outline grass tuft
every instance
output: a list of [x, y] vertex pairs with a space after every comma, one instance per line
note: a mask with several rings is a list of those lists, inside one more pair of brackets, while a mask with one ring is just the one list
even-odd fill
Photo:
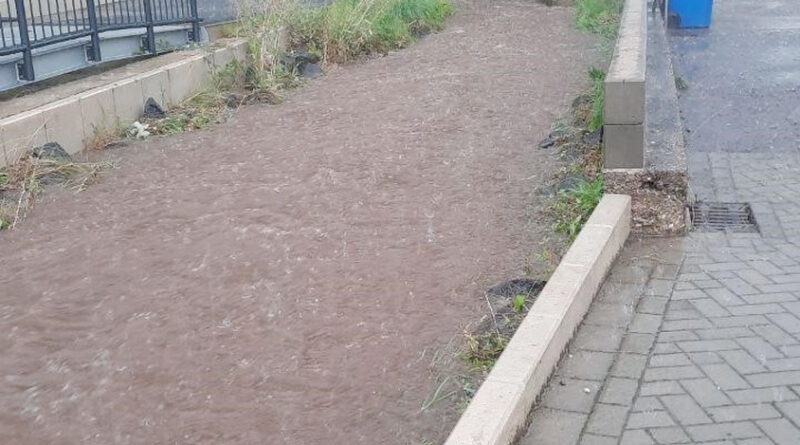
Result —
[[618, 30], [618, 26], [623, 5], [622, 0], [578, 0], [576, 7], [576, 15], [577, 27], [582, 30], [587, 31], [600, 36], [604, 39], [612, 41], [616, 38]]
[[598, 177], [591, 181], [584, 181], [572, 189], [564, 191], [560, 193], [553, 208], [557, 221], [555, 225], [555, 231], [567, 236], [571, 243], [576, 238], [585, 223], [603, 196], [604, 184], [602, 177]]

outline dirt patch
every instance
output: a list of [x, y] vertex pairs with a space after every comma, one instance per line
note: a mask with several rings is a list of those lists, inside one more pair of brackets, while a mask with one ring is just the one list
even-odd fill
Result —
[[20, 229], [0, 235], [3, 300], [0, 304], [0, 375], [0, 442], [8, 444], [53, 443], [400, 444], [442, 442], [459, 415], [458, 406], [431, 397], [438, 386], [431, 368], [446, 363], [448, 345], [487, 312], [483, 291], [498, 281], [523, 276], [526, 257], [548, 229], [536, 192], [561, 162], [556, 153], [535, 147], [584, 86], [592, 51], [591, 38], [574, 32], [572, 11], [523, 2], [488, 2], [464, 5], [445, 30], [408, 49], [368, 63], [344, 67], [294, 93], [281, 106], [253, 105], [213, 130], [155, 139], [102, 153], [117, 160], [119, 168], [81, 194], [64, 190], [48, 193]]
[[625, 194], [632, 196], [631, 210], [632, 216], [632, 232], [636, 234], [658, 236], [675, 236], [685, 234], [687, 229], [686, 213], [687, 205], [687, 184], [688, 179], [686, 174], [665, 172], [623, 172], [607, 171], [605, 174], [606, 192]]

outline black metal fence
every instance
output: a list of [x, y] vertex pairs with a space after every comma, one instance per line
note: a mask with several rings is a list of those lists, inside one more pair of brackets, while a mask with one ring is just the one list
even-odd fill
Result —
[[19, 53], [23, 55], [19, 73], [22, 80], [34, 80], [32, 50], [52, 44], [90, 36], [91, 42], [87, 49], [87, 55], [91, 61], [101, 61], [99, 32], [135, 28], [146, 28], [143, 40], [143, 50], [149, 53], [156, 53], [156, 43], [154, 33], [154, 26], [191, 23], [190, 39], [199, 42], [200, 34], [196, 0], [0, 0], [0, 57]]

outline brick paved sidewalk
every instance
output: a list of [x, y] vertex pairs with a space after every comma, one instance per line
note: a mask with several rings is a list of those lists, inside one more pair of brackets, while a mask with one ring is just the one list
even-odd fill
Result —
[[[673, 38], [673, 46], [691, 90], [680, 99], [687, 128], [691, 129], [689, 160], [693, 191], [702, 200], [750, 202], [761, 233], [691, 233], [687, 238], [631, 240], [612, 271], [532, 417], [530, 426], [520, 445], [677, 444], [800, 445], [800, 154], [794, 133], [800, 131], [800, 97], [785, 80], [788, 72], [800, 70], [800, 29], [779, 26], [780, 18], [767, 15], [800, 18], [800, 5], [790, 0], [775, 1], [766, 13], [756, 0], [741, 0], [735, 3], [715, 3], [715, 26], [708, 35]], [[763, 54], [783, 54], [765, 67]], [[741, 113], [742, 109], [759, 109], [761, 114]], [[735, 72], [738, 76], [727, 75], [718, 65]]]

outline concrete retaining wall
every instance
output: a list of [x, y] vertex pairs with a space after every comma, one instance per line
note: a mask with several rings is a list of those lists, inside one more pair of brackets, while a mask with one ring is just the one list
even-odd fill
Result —
[[612, 264], [627, 239], [630, 229], [631, 216], [630, 197], [622, 195], [605, 195], [545, 286], [527, 315], [446, 441], [445, 445], [510, 445], [524, 428], [528, 414], [586, 313]]
[[23, 154], [32, 148], [48, 142], [58, 142], [71, 154], [79, 152], [90, 143], [98, 131], [112, 129], [121, 124], [128, 125], [141, 117], [145, 100], [151, 96], [164, 106], [176, 105], [193, 93], [205, 87], [213, 71], [226, 65], [235, 58], [242, 60], [245, 56], [245, 41], [233, 41], [221, 48], [206, 51], [134, 76], [92, 89], [0, 120], [0, 168], [15, 163]]
[[647, 9], [646, 0], [626, 0], [621, 20], [618, 38], [612, 60], [605, 80], [604, 137], [604, 160], [606, 169], [640, 169], [644, 168], [645, 94], [647, 31]]

